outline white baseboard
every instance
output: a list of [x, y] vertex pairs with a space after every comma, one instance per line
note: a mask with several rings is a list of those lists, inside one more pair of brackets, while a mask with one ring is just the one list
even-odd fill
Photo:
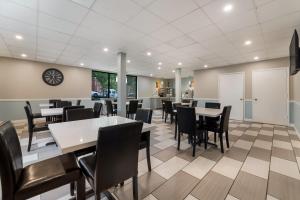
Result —
[[245, 121], [253, 122], [253, 119], [248, 118], [244, 118], [244, 122]]

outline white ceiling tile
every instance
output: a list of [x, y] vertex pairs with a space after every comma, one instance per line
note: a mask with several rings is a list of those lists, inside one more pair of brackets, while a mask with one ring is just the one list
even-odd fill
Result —
[[34, 9], [37, 9], [37, 0], [9, 0], [13, 2], [21, 5], [27, 7]]
[[179, 18], [189, 13], [198, 8], [198, 6], [191, 0], [158, 0], [146, 8], [157, 15], [161, 17], [165, 20], [169, 22]]
[[49, 29], [42, 28], [38, 28], [38, 38], [41, 38], [54, 41], [63, 43], [67, 43], [70, 40], [71, 36], [71, 35], [58, 32], [49, 30]]
[[195, 41], [189, 37], [187, 36], [182, 36], [180, 37], [168, 42], [168, 44], [169, 44], [174, 47], [177, 48], [181, 48], [195, 43]]
[[152, 48], [153, 50], [159, 53], [164, 53], [170, 51], [172, 51], [177, 50], [175, 48], [167, 44], [162, 44], [158, 46]]
[[129, 19], [136, 15], [140, 12], [142, 8], [135, 3], [134, 3], [130, 0], [121, 0], [123, 1], [115, 0], [97, 0], [93, 6], [92, 9], [97, 12], [110, 18], [116, 20], [120, 22], [125, 22]]
[[166, 23], [156, 16], [144, 10], [135, 17], [130, 20], [125, 24], [127, 24], [132, 27], [144, 33], [148, 33], [148, 34], [154, 31], [159, 29], [161, 27], [166, 24]]
[[39, 13], [39, 25], [40, 27], [44, 27], [54, 31], [60, 32], [68, 34], [73, 34], [76, 29], [76, 24], [53, 17], [42, 13]]
[[63, 50], [66, 46], [67, 45], [60, 42], [56, 42], [40, 38], [38, 40], [38, 48], [41, 49], [51, 49], [59, 51]]
[[77, 24], [81, 21], [88, 11], [88, 9], [81, 6], [68, 0], [41, 0], [43, 1], [39, 1], [39, 10], [48, 14]]
[[149, 4], [157, 0], [132, 0], [135, 2], [140, 5], [144, 7], [148, 6]]
[[209, 25], [209, 26], [197, 30], [188, 34], [190, 37], [199, 42], [206, 41], [204, 40], [210, 39], [212, 38], [221, 36], [223, 33], [214, 25]]
[[9, 19], [5, 17], [0, 16], [0, 28], [5, 30], [9, 30], [10, 31], [15, 32], [15, 34], [33, 35], [36, 35], [36, 26], [31, 25], [23, 23], [22, 22], [11, 19]]
[[171, 25], [167, 25], [152, 33], [151, 36], [159, 40], [164, 42], [169, 41], [182, 35], [184, 34], [182, 33], [172, 26]]
[[231, 32], [225, 34], [227, 38], [233, 42], [234, 43], [242, 43], [242, 44], [247, 40], [252, 40], [252, 38], [254, 38], [262, 36], [262, 34], [261, 27], [259, 25], [256, 25], [248, 27], [235, 31]]
[[70, 0], [80, 5], [85, 7], [90, 8], [95, 1], [96, 0]]
[[282, 0], [276, 0], [264, 5], [260, 7], [258, 7], [257, 11], [259, 20], [260, 22], [264, 22], [268, 20], [269, 20], [289, 14], [293, 12], [300, 11], [300, 1], [298, 0], [288, 0], [290, 1]]
[[212, 23], [206, 15], [199, 9], [171, 23], [184, 33], [188, 33], [198, 29], [203, 28], [211, 24]]
[[181, 51], [189, 55], [197, 57], [201, 57], [212, 53], [207, 49], [200, 45], [200, 44], [197, 43], [183, 48], [182, 47]]
[[36, 11], [27, 7], [22, 6], [18, 4], [14, 3], [10, 1], [1, 0], [0, 3], [0, 15], [14, 19], [27, 23], [34, 25], [36, 25], [37, 18], [36, 17]]
[[255, 1], [255, 5], [258, 6], [262, 6], [263, 5], [271, 2], [275, 0], [253, 0]]
[[216, 1], [214, 0], [194, 0], [200, 7], [204, 6], [212, 2], [212, 1]]
[[252, 10], [255, 8], [252, 0], [231, 0], [230, 3], [231, 4], [233, 5], [233, 9], [231, 12], [227, 13], [226, 14], [223, 10], [223, 7], [229, 3], [228, 0], [215, 0], [217, 1], [213, 1], [207, 5], [203, 7], [203, 9], [210, 18], [214, 21], [226, 20], [228, 18], [232, 19], [237, 17], [247, 11]]

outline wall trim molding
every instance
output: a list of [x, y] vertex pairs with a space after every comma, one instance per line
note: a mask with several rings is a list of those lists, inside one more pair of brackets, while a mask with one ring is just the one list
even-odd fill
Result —
[[[13, 102], [28, 101], [46, 101], [50, 100], [46, 98], [42, 99], [33, 99], [27, 98], [29, 99], [0, 99], [0, 102]], [[91, 100], [91, 98], [89, 97], [80, 97], [76, 98], [51, 98], [54, 99], [69, 100], [76, 100], [80, 99], [81, 100]]]
[[199, 101], [203, 100], [208, 101], [219, 101], [219, 99], [217, 98], [192, 98]]

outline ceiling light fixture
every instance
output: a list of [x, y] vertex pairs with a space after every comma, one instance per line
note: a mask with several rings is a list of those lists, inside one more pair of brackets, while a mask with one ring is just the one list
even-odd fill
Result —
[[80, 63], [80, 66], [84, 66], [84, 63]]
[[151, 78], [153, 75], [154, 74], [150, 74]]
[[23, 40], [23, 36], [21, 35], [15, 35], [15, 38], [18, 40]]
[[158, 70], [161, 70], [161, 67], [158, 67]]
[[260, 57], [256, 56], [255, 55], [254, 60], [258, 60], [259, 58]]
[[250, 40], [248, 40], [243, 43], [246, 45], [251, 45], [252, 43], [252, 41]]
[[127, 63], [131, 63], [131, 60], [127, 60]]
[[23, 53], [22, 55], [21, 53], [21, 57], [26, 58], [27, 56], [27, 55]]
[[181, 66], [182, 64], [182, 62], [178, 62], [178, 65]]
[[104, 53], [105, 52], [108, 52], [110, 50], [107, 48], [103, 48]]
[[204, 67], [205, 68], [207, 68], [209, 66], [205, 64]]
[[158, 62], [158, 65], [162, 65], [162, 62]]
[[172, 70], [173, 73], [175, 73], [175, 70]]
[[153, 54], [151, 52], [147, 52], [147, 56], [151, 56]]
[[231, 12], [233, 9], [233, 5], [232, 4], [228, 4], [223, 7], [223, 11], [227, 13]]

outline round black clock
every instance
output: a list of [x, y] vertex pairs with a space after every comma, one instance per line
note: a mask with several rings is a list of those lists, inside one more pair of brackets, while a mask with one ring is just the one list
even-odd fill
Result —
[[47, 84], [52, 86], [56, 86], [62, 83], [64, 79], [63, 73], [59, 70], [54, 68], [50, 68], [46, 70], [45, 70], [42, 75], [42, 77], [45, 83], [47, 83]]

